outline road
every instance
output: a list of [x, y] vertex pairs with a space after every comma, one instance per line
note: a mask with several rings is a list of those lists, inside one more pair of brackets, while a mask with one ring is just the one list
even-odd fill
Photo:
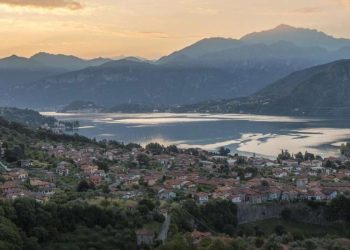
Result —
[[163, 242], [167, 239], [168, 233], [170, 226], [171, 216], [169, 215], [168, 214], [165, 218], [165, 220], [162, 225], [158, 238], [158, 240], [162, 241]]
[[4, 170], [9, 171], [9, 168], [0, 161], [0, 167], [6, 169]]

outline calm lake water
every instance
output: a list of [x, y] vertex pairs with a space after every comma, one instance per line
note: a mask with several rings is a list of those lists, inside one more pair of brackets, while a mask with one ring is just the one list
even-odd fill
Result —
[[307, 151], [326, 156], [339, 154], [339, 146], [350, 139], [350, 119], [314, 119], [289, 117], [229, 114], [179, 114], [157, 113], [131, 114], [110, 113], [106, 114], [86, 113], [71, 113], [67, 114], [50, 112], [44, 112], [43, 115], [53, 116], [60, 120], [79, 120], [81, 126], [78, 133], [85, 136], [98, 139], [113, 139], [127, 143], [134, 142], [144, 145], [150, 142], [158, 142], [164, 145], [175, 144], [181, 147], [198, 147], [208, 150], [214, 150], [221, 146], [229, 147], [234, 152], [245, 153], [249, 154], [254, 153], [267, 156], [275, 156], [284, 148], [294, 153]]

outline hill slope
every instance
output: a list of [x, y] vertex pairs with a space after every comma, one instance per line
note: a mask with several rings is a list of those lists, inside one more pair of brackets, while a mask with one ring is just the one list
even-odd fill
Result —
[[209, 102], [191, 106], [183, 107], [183, 110], [189, 111], [206, 112], [238, 112], [262, 114], [287, 115], [316, 115], [320, 116], [333, 115], [337, 115], [342, 116], [350, 114], [350, 60], [341, 60], [335, 62], [310, 68], [293, 73], [283, 79], [279, 80], [260, 91], [254, 95], [246, 98], [227, 100]]
[[132, 60], [120, 60], [107, 63], [97, 67], [91, 67], [83, 70], [72, 72], [42, 80], [29, 85], [20, 85], [13, 89], [11, 95], [16, 106], [23, 106], [40, 107], [47, 106], [52, 107], [66, 104], [78, 100], [95, 102], [97, 105], [112, 106], [120, 104], [129, 103], [162, 104], [178, 104], [195, 102], [199, 100], [204, 100], [208, 98], [218, 98], [223, 96], [222, 94], [226, 92], [226, 99], [239, 91], [238, 86], [232, 84], [234, 77], [231, 73], [218, 69], [203, 67], [188, 68], [184, 66], [176, 66], [156, 65], [145, 62], [139, 62]]

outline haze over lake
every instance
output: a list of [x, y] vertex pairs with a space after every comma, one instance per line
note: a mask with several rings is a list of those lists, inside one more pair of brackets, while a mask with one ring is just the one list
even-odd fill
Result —
[[267, 156], [275, 156], [283, 149], [287, 149], [292, 153], [308, 151], [325, 156], [338, 154], [340, 144], [350, 139], [350, 119], [340, 119], [334, 120], [311, 118], [305, 118], [232, 114], [181, 114], [159, 113], [128, 114], [114, 113], [66, 113], [42, 112], [43, 115], [53, 116], [60, 120], [80, 120], [80, 126], [79, 133], [90, 138], [103, 139], [112, 139], [126, 143], [135, 142], [144, 145], [150, 142], [158, 142], [165, 145], [175, 144], [181, 147], [197, 147], [209, 150], [214, 150], [221, 146], [229, 147], [233, 152], [248, 153], [255, 153]]

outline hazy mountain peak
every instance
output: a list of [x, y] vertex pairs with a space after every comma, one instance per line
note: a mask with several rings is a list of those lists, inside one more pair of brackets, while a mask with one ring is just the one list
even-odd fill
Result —
[[27, 60], [27, 58], [18, 56], [18, 55], [13, 54], [13, 55], [6, 57], [0, 60]]
[[57, 54], [53, 54], [45, 52], [39, 52], [35, 54], [31, 57], [33, 59], [42, 57], [51, 58], [68, 58], [80, 60], [83, 60], [75, 56], [71, 55]]
[[211, 38], [205, 38], [181, 50], [176, 51], [168, 56], [163, 57], [157, 62], [163, 63], [167, 63], [182, 62], [186, 60], [192, 60], [197, 58], [206, 54], [220, 51], [236, 47], [242, 44], [239, 40], [230, 38], [213, 37]]
[[272, 30], [277, 31], [287, 31], [296, 29], [298, 29], [290, 25], [285, 24], [281, 24], [279, 25], [272, 29]]
[[243, 42], [252, 44], [257, 43], [272, 44], [278, 41], [285, 41], [293, 43], [298, 46], [307, 47], [322, 47], [328, 49], [335, 50], [350, 45], [350, 39], [336, 38], [314, 29], [300, 28], [294, 27], [286, 24], [282, 24], [272, 29], [256, 32], [251, 33], [244, 36], [240, 39]]
[[31, 62], [31, 60], [27, 58], [18, 56], [16, 55], [11, 55], [11, 56], [1, 59], [0, 60], [0, 68], [5, 69], [20, 69], [35, 70], [41, 67], [45, 68], [44, 67], [44, 66], [37, 62]]

